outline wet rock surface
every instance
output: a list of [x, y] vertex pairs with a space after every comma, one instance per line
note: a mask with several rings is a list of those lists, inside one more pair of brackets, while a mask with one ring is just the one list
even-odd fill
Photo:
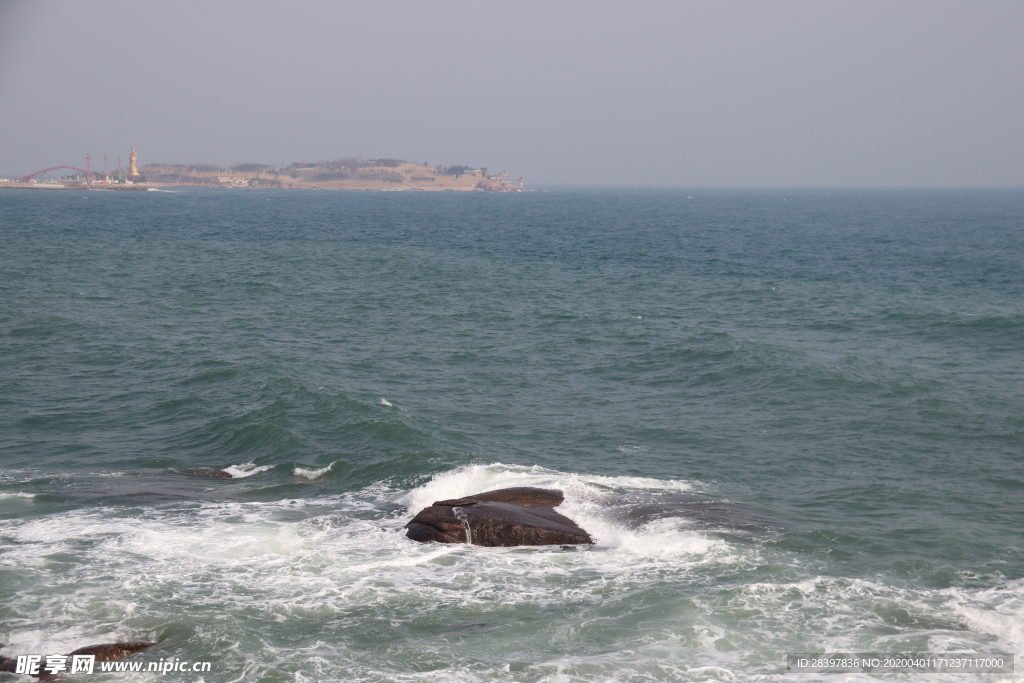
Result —
[[78, 655], [94, 655], [99, 662], [110, 661], [115, 661], [151, 647], [155, 643], [141, 642], [134, 642], [130, 643], [122, 643], [106, 644], [83, 647], [70, 653], [71, 656]]
[[554, 510], [564, 499], [562, 491], [529, 487], [518, 487], [485, 492], [457, 499], [438, 501], [418, 514], [406, 525], [408, 537], [419, 542], [435, 541], [445, 543], [469, 543], [482, 546], [499, 547], [538, 545], [592, 544], [588, 533], [569, 519]]

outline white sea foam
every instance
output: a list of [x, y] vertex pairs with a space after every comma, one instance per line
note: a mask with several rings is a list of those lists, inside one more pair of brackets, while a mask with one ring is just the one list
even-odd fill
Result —
[[272, 469], [274, 466], [258, 466], [251, 462], [238, 465], [234, 465], [224, 468], [223, 471], [229, 474], [234, 478], [245, 478]]
[[380, 398], [380, 404], [387, 407], [393, 407], [393, 404], [383, 398]]
[[0, 493], [0, 500], [7, 500], [28, 499], [30, 500], [35, 498], [35, 494], [16, 492], [18, 493]]
[[[800, 558], [769, 544], [737, 543], [699, 532], [681, 518], [661, 518], [634, 527], [609, 514], [608, 497], [655, 496], [702, 487], [694, 482], [576, 474], [496, 463], [452, 469], [407, 492], [383, 480], [360, 490], [313, 498], [266, 501], [214, 500], [150, 507], [128, 517], [120, 507], [55, 512], [47, 517], [9, 520], [0, 538], [0, 568], [32, 572], [36, 588], [11, 594], [10, 612], [29, 617], [5, 623], [0, 642], [12, 643], [5, 655], [103, 642], [150, 639], [191, 612], [204, 616], [201, 642], [183, 644], [182, 655], [201, 660], [210, 642], [236, 643], [220, 652], [224, 669], [281, 679], [291, 669], [316, 679], [526, 681], [654, 680], [789, 680], [779, 669], [779, 642], [796, 651], [884, 651], [913, 640], [934, 651], [1022, 651], [1024, 581], [1005, 581], [988, 589], [926, 589], [831, 575], [801, 565]], [[416, 505], [496, 488], [525, 485], [561, 488], [567, 496], [559, 510], [592, 533], [598, 544], [584, 547], [486, 548], [461, 544], [419, 544], [405, 538], [403, 526]], [[395, 664], [347, 638], [345, 630], [357, 627], [352, 614], [386, 635], [389, 623], [403, 630], [404, 664]], [[454, 644], [446, 669], [421, 676], [400, 676], [440, 638]], [[520, 669], [485, 674], [472, 654], [485, 648], [490, 661], [512, 662]], [[244, 624], [259, 618], [260, 638], [251, 638]], [[408, 500], [409, 510], [394, 510], [395, 499]], [[969, 675], [947, 678], [958, 683], [980, 679]]]
[[1001, 643], [1006, 643], [1016, 652], [1024, 652], [1024, 579], [1017, 579], [1003, 583], [996, 588], [979, 591], [967, 591], [958, 588], [948, 589], [944, 592], [951, 598], [953, 608], [971, 627], [992, 635]]
[[428, 482], [404, 495], [397, 502], [406, 506], [413, 515], [437, 500], [457, 498], [484, 491], [503, 488], [525, 486], [561, 489], [565, 495], [567, 505], [573, 501], [596, 500], [607, 494], [625, 490], [688, 492], [693, 490], [693, 483], [676, 480], [663, 480], [641, 477], [613, 477], [565, 473], [537, 466], [529, 467], [495, 463], [488, 465], [471, 465], [437, 475]]
[[325, 467], [318, 469], [309, 469], [298, 467], [294, 468], [293, 475], [310, 480], [315, 480], [325, 475], [332, 470], [336, 462], [333, 462]]
[[689, 482], [631, 477], [611, 477], [565, 473], [538, 467], [522, 467], [496, 463], [465, 467], [436, 476], [430, 481], [403, 496], [399, 502], [407, 506], [410, 514], [414, 514], [438, 500], [463, 497], [478, 492], [508, 487], [525, 486], [561, 489], [566, 497], [558, 510], [590, 533], [598, 549], [611, 552], [601, 560], [602, 572], [627, 574], [650, 569], [650, 563], [673, 562], [676, 569], [708, 563], [736, 562], [735, 554], [725, 542], [694, 531], [688, 521], [680, 518], [655, 520], [636, 528], [629, 528], [616, 518], [606, 500], [626, 492], [683, 492], [693, 490]]

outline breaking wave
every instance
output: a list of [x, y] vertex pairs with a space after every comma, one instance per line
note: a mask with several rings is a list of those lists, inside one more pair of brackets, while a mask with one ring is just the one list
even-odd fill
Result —
[[314, 480], [324, 476], [332, 470], [336, 462], [332, 462], [331, 464], [319, 469], [309, 469], [298, 467], [294, 468], [293, 473], [294, 476], [304, 478], [310, 480]]
[[263, 466], [258, 466], [251, 462], [238, 465], [234, 465], [224, 468], [223, 471], [229, 474], [234, 478], [245, 478], [273, 469], [273, 465]]
[[[315, 498], [248, 501], [221, 500], [156, 506], [128, 518], [116, 507], [60, 512], [43, 518], [11, 520], [0, 538], [0, 568], [33, 572], [46, 594], [14, 594], [0, 641], [12, 644], [3, 654], [64, 649], [96, 641], [95, 624], [110, 624], [102, 640], [157, 639], [188, 610], [218, 616], [200, 621], [203, 638], [168, 641], [180, 657], [209, 658], [211, 642], [243, 642], [218, 654], [226, 670], [245, 671], [259, 642], [277, 654], [259, 664], [259, 677], [287, 678], [326, 642], [337, 643], [317, 661], [320, 679], [393, 680], [444, 641], [445, 665], [419, 679], [433, 681], [732, 680], [755, 676], [765, 680], [787, 680], [779, 662], [783, 651], [885, 651], [907, 642], [927, 651], [1019, 651], [1024, 645], [1024, 581], [1003, 581], [984, 589], [957, 588], [930, 590], [828, 573], [829, 566], [755, 538], [738, 538], [699, 527], [674, 501], [691, 501], [706, 486], [696, 481], [594, 475], [496, 463], [463, 467], [440, 473], [412, 489], [386, 480], [353, 492]], [[554, 487], [566, 493], [560, 511], [593, 534], [596, 544], [582, 547], [491, 548], [412, 542], [402, 529], [412, 513], [434, 501], [508, 486]], [[232, 625], [255, 615], [278, 626], [256, 638]], [[378, 656], [355, 642], [372, 637], [389, 656]], [[632, 516], [656, 504], [669, 514]], [[247, 474], [261, 468], [249, 463], [236, 467]], [[333, 465], [319, 470], [296, 468], [311, 475], [328, 472]]]

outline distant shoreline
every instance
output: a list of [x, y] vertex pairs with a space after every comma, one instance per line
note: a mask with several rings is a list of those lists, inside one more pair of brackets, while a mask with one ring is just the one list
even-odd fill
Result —
[[211, 164], [150, 164], [142, 168], [139, 182], [131, 183], [110, 179], [88, 182], [80, 180], [0, 180], [0, 188], [42, 189], [139, 190], [160, 187], [203, 187], [358, 190], [371, 191], [441, 191], [518, 192], [524, 190], [523, 178], [510, 179], [506, 170], [491, 175], [486, 169], [463, 166], [436, 166], [396, 159], [363, 160], [350, 158], [316, 163], [295, 163], [285, 167], [276, 167], [260, 164], [239, 164], [227, 169]]
[[[363, 192], [474, 192], [486, 191], [479, 188], [447, 187], [428, 188], [408, 187], [340, 187], [293, 185], [281, 187], [261, 186], [219, 186], [195, 183], [147, 183], [143, 185], [127, 186], [118, 184], [102, 185], [98, 183], [13, 183], [0, 181], [0, 189], [19, 190], [65, 190], [113, 192], [158, 190], [169, 187], [189, 187], [199, 189], [265, 189], [304, 190], [323, 190]], [[523, 189], [518, 188], [498, 191], [509, 192], [543, 192], [547, 190], [539, 189]]]
[[491, 175], [486, 169], [463, 166], [442, 167], [393, 159], [366, 160], [347, 159], [306, 164], [293, 164], [282, 169], [254, 164], [243, 164], [227, 169], [201, 164], [190, 166], [163, 164], [152, 164], [141, 169], [148, 181], [157, 185], [176, 186], [301, 189], [371, 190], [384, 191], [503, 191], [512, 192], [524, 190], [522, 178], [511, 180], [506, 171]]

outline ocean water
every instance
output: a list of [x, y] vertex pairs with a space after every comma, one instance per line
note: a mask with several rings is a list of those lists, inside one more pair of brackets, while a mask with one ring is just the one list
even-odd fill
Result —
[[[1024, 680], [1024, 325], [1024, 191], [568, 191], [510, 194], [180, 190], [175, 192], [124, 193], [11, 191], [0, 193], [0, 644], [0, 655], [47, 654], [115, 640], [157, 640], [158, 646], [134, 658], [212, 661], [208, 674], [135, 674], [133, 680], [274, 681], [595, 681]], [[558, 487], [567, 495], [561, 510], [595, 536], [589, 547], [488, 548], [411, 542], [401, 527], [434, 500], [517, 485]], [[1017, 674], [903, 675], [786, 675], [786, 652], [1017, 652]], [[179, 473], [190, 466], [227, 469], [235, 479], [208, 479]]]

